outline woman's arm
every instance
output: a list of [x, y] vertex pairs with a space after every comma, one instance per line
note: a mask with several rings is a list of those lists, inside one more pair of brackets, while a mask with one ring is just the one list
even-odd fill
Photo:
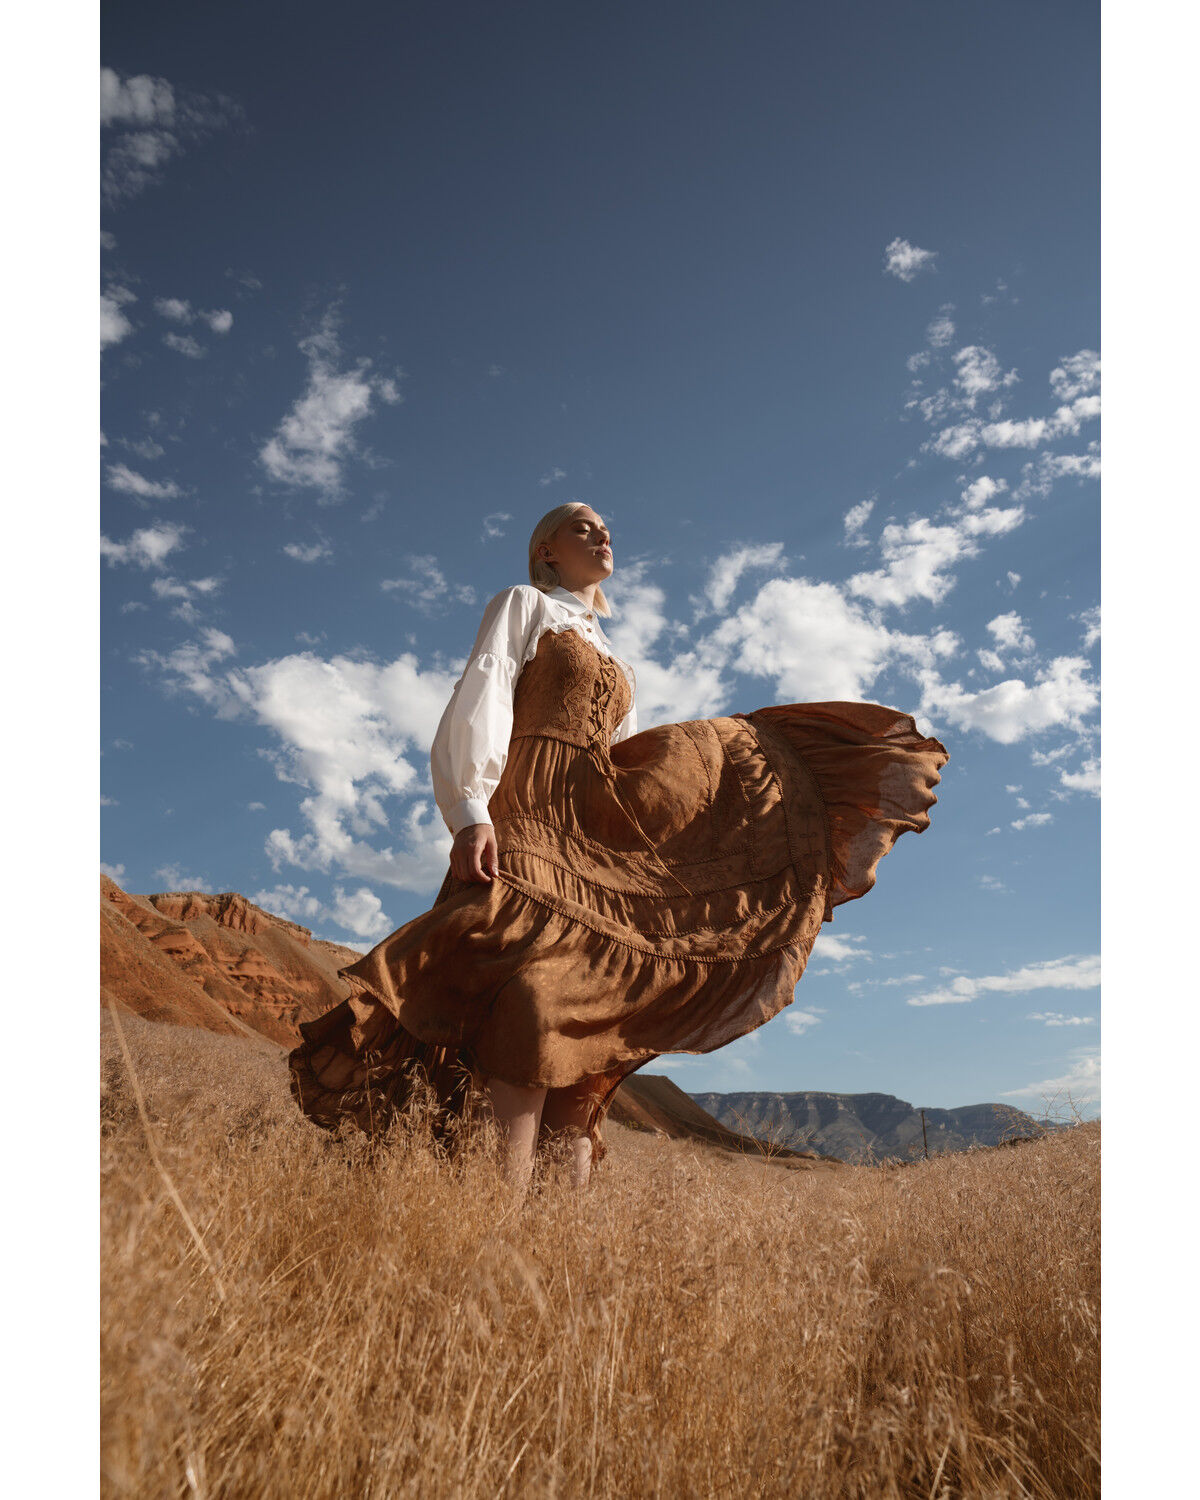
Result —
[[[468, 661], [440, 721], [431, 750], [431, 774], [435, 799], [449, 830], [456, 837], [455, 855], [459, 854], [459, 835], [483, 828], [490, 835], [489, 800], [499, 781], [507, 756], [511, 732], [513, 690], [533, 625], [538, 603], [537, 591], [527, 586], [515, 586], [501, 592], [488, 603]], [[486, 879], [479, 865], [486, 838], [466, 837], [464, 844], [477, 845], [468, 878]], [[491, 846], [493, 865], [495, 849], [493, 836]]]

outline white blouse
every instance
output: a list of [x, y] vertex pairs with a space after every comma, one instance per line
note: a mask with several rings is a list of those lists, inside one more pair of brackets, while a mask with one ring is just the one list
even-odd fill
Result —
[[[536, 652], [539, 639], [548, 631], [575, 630], [620, 666], [629, 681], [632, 705], [637, 683], [632, 669], [613, 652], [593, 610], [561, 585], [547, 593], [531, 585], [515, 585], [489, 600], [469, 659], [439, 723], [431, 749], [431, 774], [435, 800], [452, 835], [473, 824], [491, 824], [487, 803], [498, 784], [507, 758], [513, 721], [513, 691], [520, 671]], [[613, 744], [637, 733], [636, 709], [633, 705], [612, 736]]]

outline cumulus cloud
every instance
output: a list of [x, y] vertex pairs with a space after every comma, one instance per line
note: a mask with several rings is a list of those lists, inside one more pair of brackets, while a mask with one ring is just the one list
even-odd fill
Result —
[[899, 661], [930, 669], [937, 660], [956, 651], [958, 641], [950, 631], [936, 631], [925, 637], [890, 630], [832, 584], [801, 579], [769, 579], [751, 600], [718, 626], [704, 645], [717, 648], [732, 667], [749, 674], [773, 679], [782, 701], [796, 702], [870, 698], [870, 689], [885, 667]]
[[561, 468], [556, 466], [550, 469], [539, 478], [538, 482], [541, 487], [549, 486], [567, 477], [567, 472]]
[[198, 622], [200, 614], [196, 606], [197, 602], [214, 594], [220, 587], [220, 579], [212, 577], [189, 580], [183, 580], [173, 577], [165, 577], [152, 580], [151, 589], [157, 599], [173, 603], [172, 615], [191, 625]]
[[177, 524], [159, 522], [149, 527], [136, 530], [126, 542], [114, 542], [105, 536], [101, 537], [101, 555], [110, 565], [130, 563], [142, 568], [160, 568], [169, 555], [182, 546], [185, 529]]
[[867, 521], [874, 507], [875, 502], [873, 498], [869, 498], [851, 507], [844, 515], [844, 546], [861, 547], [869, 545], [869, 541], [863, 533]]
[[304, 391], [259, 453], [259, 460], [271, 478], [288, 486], [315, 489], [323, 503], [334, 503], [344, 497], [344, 464], [359, 452], [354, 430], [372, 413], [377, 402], [395, 404], [403, 399], [394, 381], [373, 373], [370, 359], [359, 359], [352, 367], [340, 368], [341, 354], [333, 311], [328, 311], [317, 330], [300, 341], [299, 347], [308, 361], [308, 381]]
[[911, 282], [920, 271], [933, 270], [937, 252], [919, 248], [903, 238], [897, 237], [888, 244], [884, 253], [884, 273], [892, 275], [904, 282]]
[[1037, 1012], [1028, 1014], [1027, 1019], [1040, 1023], [1048, 1027], [1058, 1027], [1088, 1025], [1096, 1024], [1096, 1018], [1091, 1016], [1079, 1016], [1066, 1014], [1058, 1012]]
[[783, 554], [783, 546], [780, 541], [740, 547], [724, 554], [711, 565], [704, 592], [706, 600], [714, 611], [723, 612], [727, 609], [741, 579], [748, 572], [765, 569], [786, 567], [787, 561]]
[[280, 884], [271, 889], [258, 891], [251, 899], [264, 910], [307, 926], [319, 921], [331, 921], [362, 938], [379, 938], [391, 929], [391, 921], [384, 912], [379, 898], [365, 885], [352, 892], [346, 892], [342, 886], [335, 886], [332, 903], [325, 903], [312, 894], [307, 886]]
[[163, 500], [177, 498], [181, 493], [180, 487], [172, 481], [158, 481], [149, 479], [122, 463], [107, 465], [105, 482], [109, 488], [132, 496], [139, 500]]
[[184, 891], [206, 893], [213, 893], [213, 886], [202, 878], [182, 873], [182, 867], [177, 864], [168, 864], [153, 871], [155, 876], [163, 881], [166, 888], [172, 891]]
[[926, 336], [929, 346], [934, 349], [940, 349], [949, 345], [955, 337], [955, 324], [949, 315], [953, 310], [952, 304], [946, 304], [927, 327]]
[[100, 298], [100, 347], [102, 351], [126, 338], [133, 330], [133, 323], [122, 309], [137, 300], [136, 295], [126, 288], [118, 285], [110, 285], [102, 291]]
[[230, 123], [240, 112], [235, 104], [226, 98], [213, 99], [176, 90], [168, 80], [148, 75], [123, 77], [112, 68], [100, 68], [100, 119], [105, 141], [101, 186], [104, 200], [111, 208], [161, 180], [164, 167], [192, 142]]
[[1032, 653], [1035, 648], [1035, 642], [1018, 612], [1013, 611], [998, 616], [988, 622], [986, 628], [992, 636], [997, 652], [1010, 652], [1023, 656]]
[[511, 513], [499, 512], [494, 512], [485, 516], [482, 521], [481, 542], [501, 538], [505, 533], [505, 525], [513, 519]]
[[938, 605], [957, 581], [951, 570], [962, 561], [979, 555], [981, 537], [1001, 535], [1021, 524], [1026, 514], [1021, 506], [1005, 508], [966, 509], [957, 513], [950, 511], [940, 523], [923, 516], [904, 523], [888, 522], [880, 537], [880, 554], [884, 567], [855, 574], [846, 583], [847, 592], [869, 599], [875, 605], [901, 607], [918, 598]]
[[1028, 828], [1045, 826], [1053, 821], [1053, 815], [1045, 812], [1034, 812], [1011, 822], [1010, 826], [1015, 830], [1022, 831]]
[[1000, 1091], [1003, 1097], [1041, 1098], [1051, 1105], [1067, 1096], [1079, 1103], [1091, 1102], [1100, 1090], [1100, 1055], [1096, 1048], [1077, 1049], [1072, 1055], [1067, 1071], [1057, 1076], [1037, 1081], [1015, 1089]]
[[974, 408], [979, 397], [1016, 383], [1018, 379], [1016, 370], [1003, 372], [998, 360], [992, 350], [976, 345], [971, 345], [960, 349], [954, 354], [954, 362], [957, 367], [955, 382], [967, 407]]
[[1098, 706], [1098, 688], [1088, 675], [1090, 666], [1084, 658], [1058, 656], [1038, 671], [1032, 684], [1015, 677], [973, 693], [958, 683], [944, 682], [935, 670], [922, 670], [921, 712], [961, 729], [979, 730], [998, 743], [1010, 744], [1052, 728], [1080, 729], [1084, 717]]
[[1094, 757], [1085, 760], [1079, 770], [1075, 772], [1060, 770], [1060, 784], [1069, 791], [1082, 791], [1099, 798], [1101, 792], [1101, 775], [1099, 759]]
[[783, 1012], [785, 1025], [792, 1034], [802, 1036], [813, 1027], [820, 1024], [820, 1016], [815, 1009], [811, 1008], [804, 1010], [798, 1009], [793, 1006], [788, 1008]]
[[286, 555], [296, 561], [308, 564], [332, 558], [335, 550], [327, 539], [323, 539], [311, 544], [293, 542], [285, 544], [281, 550]]
[[908, 999], [908, 1005], [917, 1007], [969, 1003], [982, 994], [995, 993], [1022, 994], [1041, 989], [1087, 990], [1097, 988], [1100, 983], [1100, 956], [1072, 956], [1032, 963], [1000, 975], [972, 977], [965, 975], [956, 976], [944, 987]]
[[[185, 326], [191, 325], [199, 321], [204, 323], [215, 333], [224, 334], [229, 332], [233, 324], [233, 313], [226, 309], [194, 309], [188, 300], [177, 298], [158, 298], [155, 302], [155, 309], [162, 317]], [[177, 343], [170, 346], [177, 347]]]
[[111, 864], [100, 861], [100, 872], [121, 886], [124, 882], [126, 874], [126, 868], [123, 863]]
[[168, 331], [163, 337], [163, 344], [190, 359], [199, 359], [205, 357], [206, 349], [191, 335], [183, 335]]
[[1101, 365], [1098, 353], [1085, 348], [1066, 358], [1050, 372], [1049, 381], [1052, 393], [1060, 401], [1071, 402], [1094, 391], [1099, 385]]
[[475, 602], [475, 591], [471, 585], [450, 583], [434, 556], [414, 555], [407, 559], [409, 570], [408, 576], [382, 580], [380, 586], [383, 591], [396, 593], [415, 608], [427, 615], [437, 615], [457, 604], [469, 604]]
[[841, 934], [832, 934], [822, 928], [815, 942], [812, 954], [813, 961], [826, 961], [841, 964], [852, 960], [871, 961], [871, 953], [861, 945], [866, 941], [861, 935]]
[[[138, 659], [169, 691], [194, 696], [224, 719], [247, 719], [269, 732], [272, 741], [262, 752], [281, 781], [300, 788], [304, 832], [284, 827], [271, 829], [264, 848], [277, 872], [285, 866], [335, 873], [425, 893], [443, 877], [450, 838], [439, 813], [426, 793], [427, 757], [436, 727], [453, 687], [457, 670], [423, 671], [410, 653], [388, 663], [337, 656], [327, 661], [307, 652], [240, 667], [232, 665], [235, 643], [221, 632], [209, 628], [196, 641], [169, 653], [143, 651]], [[356, 894], [329, 909], [361, 923], [387, 921], [373, 916], [370, 903]], [[400, 812], [388, 817], [395, 800], [411, 798]]]

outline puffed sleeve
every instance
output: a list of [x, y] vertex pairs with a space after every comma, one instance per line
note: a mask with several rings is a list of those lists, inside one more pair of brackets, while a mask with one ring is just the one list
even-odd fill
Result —
[[534, 625], [540, 594], [530, 586], [513, 586], [499, 593], [488, 604], [466, 667], [456, 683], [431, 747], [431, 776], [435, 800], [452, 835], [471, 824], [491, 824], [488, 802], [498, 783], [507, 757], [513, 720], [513, 690]]

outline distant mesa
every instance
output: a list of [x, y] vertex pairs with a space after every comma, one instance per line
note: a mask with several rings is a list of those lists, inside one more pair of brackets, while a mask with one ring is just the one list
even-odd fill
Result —
[[1008, 1105], [989, 1103], [946, 1109], [925, 1107], [924, 1135], [920, 1108], [896, 1097], [882, 1093], [840, 1094], [817, 1091], [775, 1092], [701, 1093], [692, 1096], [698, 1105], [726, 1125], [798, 1149], [814, 1151], [853, 1163], [923, 1158], [927, 1141], [929, 1155], [966, 1150], [973, 1146], [995, 1146], [1042, 1135], [1045, 1127], [1026, 1113]]

